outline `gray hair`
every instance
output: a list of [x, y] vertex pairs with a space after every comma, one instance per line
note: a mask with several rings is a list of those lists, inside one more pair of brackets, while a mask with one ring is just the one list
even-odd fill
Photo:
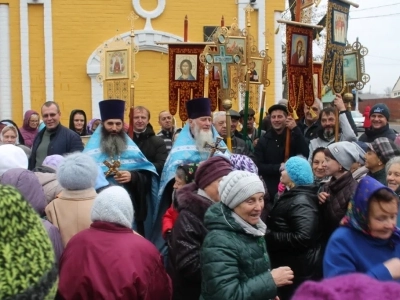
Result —
[[323, 109], [323, 105], [322, 101], [318, 98], [315, 98], [314, 104], [318, 104], [320, 110], [322, 110]]
[[386, 163], [385, 170], [386, 174], [387, 174], [392, 165], [396, 164], [400, 164], [400, 156], [396, 156], [392, 158]]
[[288, 100], [286, 99], [283, 99], [279, 100], [277, 104], [288, 106]]
[[218, 112], [214, 112], [213, 117], [213, 123], [215, 123], [218, 118], [222, 116], [226, 117], [224, 116], [226, 116], [226, 112], [224, 111], [216, 111]]

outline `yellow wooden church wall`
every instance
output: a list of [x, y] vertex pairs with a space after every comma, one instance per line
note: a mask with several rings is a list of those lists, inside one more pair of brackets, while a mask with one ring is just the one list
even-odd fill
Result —
[[[99, 116], [91, 116], [91, 88], [90, 79], [86, 72], [87, 61], [92, 52], [105, 41], [118, 34], [130, 31], [129, 13], [133, 10], [131, 0], [120, 1], [110, 0], [70, 0], [68, 1], [52, 1], [53, 33], [54, 95], [54, 100], [60, 104], [62, 115], [62, 123], [68, 126], [70, 110], [79, 108], [85, 110], [89, 118]], [[189, 41], [203, 41], [203, 26], [220, 25], [221, 15], [225, 16], [225, 25], [230, 25], [238, 10], [234, 0], [204, 0], [200, 2], [196, 0], [176, 1], [169, 0], [163, 13], [157, 18], [151, 21], [153, 29], [170, 33], [179, 36], [183, 36], [183, 21], [186, 14], [189, 18]], [[136, 83], [135, 98], [135, 105], [143, 105], [149, 108], [152, 116], [151, 122], [158, 130], [157, 117], [160, 110], [168, 109], [168, 55], [152, 51], [140, 51], [136, 57], [136, 70], [139, 74], [139, 79]], [[32, 109], [39, 110], [45, 98], [43, 12], [43, 5], [29, 5], [29, 20], [31, 95]], [[0, 0], [0, 4], [9, 2], [10, 7], [12, 68], [13, 118], [17, 123], [22, 124], [21, 62], [20, 52], [19, 0]], [[266, 24], [272, 33], [274, 29], [274, 10], [283, 10], [284, 0], [270, 1], [265, 0], [267, 4]], [[140, 1], [144, 10], [153, 10], [157, 5], [157, 0]], [[253, 12], [251, 33], [257, 39], [257, 12]], [[274, 97], [273, 63], [271, 64], [269, 73], [271, 81], [271, 87], [268, 91], [269, 97]], [[144, 28], [145, 19], [139, 18], [135, 23], [135, 27], [138, 31]], [[270, 54], [273, 58], [273, 35], [270, 38]]]

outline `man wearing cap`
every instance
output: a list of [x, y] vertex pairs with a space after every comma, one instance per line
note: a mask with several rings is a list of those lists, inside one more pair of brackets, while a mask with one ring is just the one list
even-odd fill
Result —
[[260, 139], [255, 148], [254, 157], [255, 155], [255, 161], [259, 171], [259, 175], [261, 175], [266, 183], [269, 192], [272, 200], [277, 191], [280, 178], [280, 167], [284, 162], [285, 158], [286, 136], [287, 132], [286, 128], [291, 129], [290, 156], [301, 155], [308, 158], [308, 146], [303, 134], [293, 118], [288, 116], [288, 111], [286, 105], [276, 104], [268, 108], [268, 112], [271, 117], [271, 124], [272, 128], [265, 134]]
[[147, 160], [136, 144], [130, 139], [123, 129], [124, 119], [125, 101], [117, 99], [99, 101], [100, 114], [102, 123], [100, 129], [95, 131], [87, 143], [84, 152], [91, 156], [102, 169], [106, 176], [107, 181], [111, 184], [119, 185], [125, 188], [130, 195], [135, 212], [135, 223], [134, 225], [139, 233], [149, 238], [152, 232], [153, 217], [157, 208], [156, 201], [158, 186], [158, 178], [156, 170], [153, 164]]
[[51, 101], [46, 101], [41, 108], [41, 113], [45, 127], [36, 136], [32, 145], [32, 150], [29, 162], [29, 170], [33, 170], [37, 166], [41, 166], [44, 160], [47, 156], [57, 154], [62, 155], [78, 151], [82, 151], [84, 147], [80, 136], [75, 132], [67, 128], [60, 124], [61, 112], [58, 103]]
[[[250, 157], [254, 157], [252, 152], [247, 145], [244, 140], [234, 135], [234, 134], [237, 124], [233, 123], [232, 120], [232, 116], [231, 118], [231, 127], [230, 134], [231, 132], [232, 152], [234, 154], [241, 154], [246, 155]], [[226, 112], [224, 111], [218, 111], [213, 114], [213, 124], [219, 135], [224, 138], [225, 143], [226, 141], [227, 136], [226, 119]]]
[[[335, 132], [336, 124], [335, 107], [325, 107], [321, 112], [319, 117], [319, 121], [321, 126], [317, 133], [317, 138], [312, 139], [309, 144], [309, 155], [308, 159], [311, 164], [312, 158], [312, 154], [314, 150], [320, 147], [326, 147], [331, 144], [335, 142]], [[346, 114], [347, 111], [340, 94], [336, 94], [336, 98], [334, 100], [334, 104], [339, 111], [339, 141], [349, 141], [347, 142], [357, 141], [357, 138], [351, 126], [348, 118]]]
[[390, 114], [388, 107], [383, 103], [378, 103], [372, 107], [369, 114], [371, 123], [371, 127], [365, 129], [365, 133], [360, 136], [359, 140], [361, 141], [370, 143], [374, 141], [376, 138], [385, 137], [393, 141], [395, 140], [396, 134], [394, 130], [390, 128], [388, 122], [389, 122]]
[[[213, 144], [219, 134], [212, 125], [211, 112], [211, 103], [209, 98], [197, 98], [186, 102], [188, 121], [180, 133], [177, 139], [174, 143], [166, 162], [161, 176], [160, 187], [158, 195], [159, 202], [161, 207], [159, 208], [160, 218], [157, 218], [157, 228], [155, 232], [161, 231], [161, 219], [165, 212], [171, 204], [171, 200], [173, 181], [177, 167], [182, 164], [193, 163], [198, 163], [207, 159], [210, 153], [209, 149], [205, 148], [205, 143]], [[164, 241], [158, 239], [156, 245], [161, 251], [165, 245]], [[224, 153], [217, 150], [215, 155], [222, 155], [229, 156], [228, 150]], [[219, 145], [220, 148], [227, 148], [223, 140]]]
[[[247, 128], [248, 139], [249, 138], [253, 143], [254, 147], [257, 143], [259, 138], [257, 129], [255, 126], [255, 112], [252, 108], [248, 108]], [[240, 123], [244, 126], [246, 126], [242, 123], [244, 122], [244, 110], [239, 111], [240, 117]], [[261, 136], [265, 134], [264, 130], [261, 131]], [[242, 128], [241, 134], [243, 135], [243, 130]]]

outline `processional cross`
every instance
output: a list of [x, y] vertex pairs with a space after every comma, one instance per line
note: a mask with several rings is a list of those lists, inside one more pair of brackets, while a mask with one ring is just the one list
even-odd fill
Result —
[[117, 177], [121, 176], [121, 173], [120, 173], [118, 168], [121, 166], [121, 162], [118, 160], [114, 161], [113, 159], [111, 163], [106, 160], [102, 162], [104, 163], [103, 164], [108, 167], [108, 170], [103, 174], [107, 177], [108, 176], [116, 175]]
[[210, 158], [214, 155], [216, 151], [219, 151], [223, 153], [228, 149], [220, 147], [219, 146], [219, 145], [223, 139], [224, 138], [218, 137], [217, 136], [216, 142], [212, 144], [210, 144], [207, 142], [205, 143], [204, 148], [211, 151], [210, 152], [209, 158]]

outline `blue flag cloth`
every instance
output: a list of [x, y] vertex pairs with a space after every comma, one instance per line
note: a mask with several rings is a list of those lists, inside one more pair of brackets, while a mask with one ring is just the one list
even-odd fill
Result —
[[[121, 165], [118, 169], [121, 171], [137, 171], [144, 170], [152, 173], [151, 192], [147, 195], [148, 211], [144, 225], [146, 238], [149, 238], [152, 232], [153, 228], [158, 212], [159, 203], [158, 202], [157, 193], [159, 188], [158, 175], [153, 164], [147, 160], [136, 144], [125, 134], [127, 145], [127, 149], [123, 152], [119, 158]], [[93, 134], [88, 141], [83, 152], [92, 157], [103, 172], [108, 172], [108, 167], [103, 163], [105, 160], [111, 163], [111, 159], [118, 159], [115, 157], [113, 158], [109, 157], [101, 151], [101, 124]], [[107, 176], [107, 181], [112, 184], [119, 185], [115, 180], [113, 176]], [[135, 230], [135, 225], [133, 225], [133, 226]]]

